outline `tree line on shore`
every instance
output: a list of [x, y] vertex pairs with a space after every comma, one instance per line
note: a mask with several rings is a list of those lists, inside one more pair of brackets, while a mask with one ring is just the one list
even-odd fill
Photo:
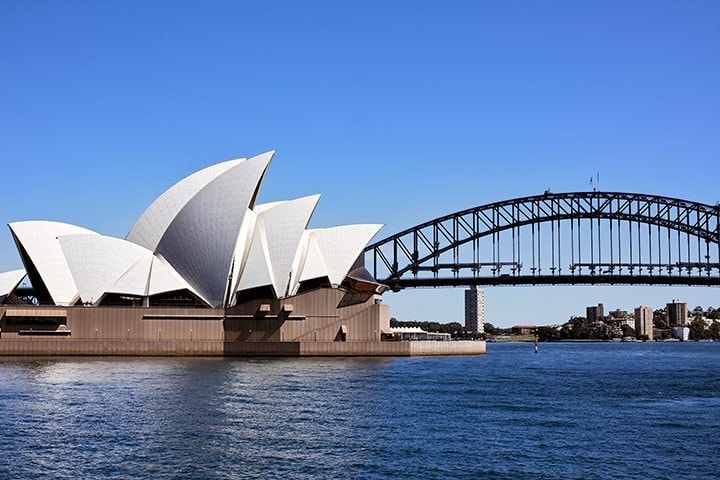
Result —
[[[634, 328], [627, 324], [618, 321], [610, 322], [603, 320], [592, 323], [582, 316], [572, 316], [569, 321], [559, 326], [539, 326], [536, 332], [540, 341], [585, 340], [609, 340], [628, 337], [640, 340], [648, 340], [647, 335], [637, 335]], [[390, 321], [390, 326], [394, 328], [403, 327], [418, 327], [429, 332], [449, 333], [453, 339], [484, 339], [495, 336], [508, 336], [514, 333], [511, 328], [499, 328], [490, 323], [484, 323], [484, 333], [475, 333], [466, 329], [463, 325], [457, 322], [444, 323], [429, 321], [400, 321], [393, 317]], [[703, 308], [697, 305], [690, 313], [690, 319], [688, 323], [690, 340], [709, 340], [720, 341], [720, 308], [716, 309], [712, 307]], [[653, 324], [659, 335], [657, 339], [666, 339], [672, 336], [671, 327], [666, 317], [666, 309], [658, 309], [654, 311]], [[705, 320], [712, 320], [710, 326]]]
[[[637, 335], [635, 329], [629, 325], [618, 320], [612, 321], [605, 319], [590, 323], [584, 316], [572, 316], [569, 321], [560, 326], [548, 326], [538, 327], [537, 333], [540, 341], [585, 340], [611, 340], [617, 338], [634, 338], [638, 340], [648, 340], [648, 335]], [[698, 305], [690, 312], [691, 316], [688, 324], [690, 340], [709, 340], [720, 341], [720, 310], [709, 306], [706, 310]], [[665, 309], [656, 309], [653, 316], [653, 325], [658, 334], [656, 338], [660, 340], [672, 338], [672, 327], [667, 319]], [[712, 320], [709, 326], [706, 320]]]

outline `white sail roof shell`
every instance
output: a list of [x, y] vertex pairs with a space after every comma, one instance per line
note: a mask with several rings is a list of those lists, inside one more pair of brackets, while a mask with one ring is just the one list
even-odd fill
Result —
[[81, 235], [65, 235], [58, 239], [78, 289], [81, 300], [85, 303], [98, 304], [106, 293], [116, 293], [143, 296], [166, 292], [192, 288], [168, 265], [146, 248], [122, 239], [98, 235]]
[[148, 286], [147, 295], [152, 295], [185, 289], [189, 290], [200, 298], [203, 297], [196, 291], [176, 272], [174, 268], [161, 257], [153, 254], [152, 261], [150, 279]]
[[[110, 289], [116, 281], [132, 268], [135, 264], [152, 255], [150, 251], [136, 244], [116, 238], [104, 236], [76, 235], [66, 235], [58, 238], [60, 244], [77, 286], [81, 301], [85, 303], [97, 304]], [[144, 278], [138, 278], [138, 284], [130, 292], [141, 296], [144, 292], [147, 281], [147, 274]]]
[[267, 250], [267, 242], [265, 236], [265, 230], [262, 226], [262, 219], [258, 218], [260, 216], [254, 213], [251, 214], [255, 216], [254, 227], [252, 234], [252, 238], [249, 244], [247, 256], [243, 266], [239, 272], [239, 280], [234, 291], [240, 291], [262, 286], [273, 285], [272, 267], [270, 263], [270, 256]]
[[24, 269], [16, 270], [5, 272], [0, 273], [0, 298], [3, 298], [10, 294], [20, 283], [23, 279], [25, 277], [26, 273]]
[[143, 213], [134, 224], [126, 237], [127, 240], [142, 246], [152, 251], [156, 249], [161, 239], [170, 224], [185, 205], [201, 190], [220, 175], [246, 159], [235, 159], [210, 166], [195, 173], [183, 179], [168, 189], [153, 202]]
[[188, 200], [168, 226], [154, 252], [162, 255], [197, 292], [212, 305], [224, 304], [237, 244], [247, 210], [253, 206], [263, 177], [274, 152], [268, 152], [236, 164], [215, 178]]
[[271, 284], [278, 298], [283, 298], [293, 295], [297, 290], [301, 265], [305, 256], [306, 244], [303, 240], [305, 230], [321, 195], [312, 195], [293, 200], [258, 206], [254, 211], [258, 212], [254, 234], [247, 261], [239, 285], [240, 290]]
[[382, 226], [378, 225], [353, 225], [322, 229], [306, 230], [319, 199], [319, 195], [255, 206], [255, 200], [270, 161], [274, 155], [272, 151], [247, 159], [238, 159], [214, 165], [188, 176], [167, 190], [150, 205], [132, 227], [125, 240], [102, 236], [81, 227], [55, 222], [17, 222], [10, 225], [26, 264], [32, 263], [31, 277], [40, 276], [55, 304], [72, 305], [80, 295], [84, 302], [98, 303], [107, 292], [147, 296], [186, 288], [211, 306], [232, 304], [238, 291], [271, 285], [278, 299], [296, 295], [301, 281], [327, 277], [334, 286], [339, 286], [369, 241]]
[[99, 235], [91, 230], [69, 224], [51, 221], [24, 221], [9, 224], [10, 229], [35, 266], [55, 304], [66, 306], [74, 304], [78, 295], [78, 291], [57, 237], [65, 235], [80, 234]]
[[276, 205], [261, 214], [273, 277], [273, 287], [279, 299], [294, 295], [297, 290], [301, 258], [304, 259], [305, 247], [302, 241], [304, 233], [321, 195], [312, 195]]
[[[375, 236], [383, 225], [377, 224], [360, 224], [356, 225], [348, 225], [322, 229], [316, 229], [308, 230], [309, 243], [308, 254], [303, 271], [300, 277], [301, 281], [319, 277], [318, 273], [324, 267], [331, 284], [336, 287], [340, 285], [354, 263], [361, 254], [369, 241]], [[318, 251], [321, 258], [318, 258]]]
[[307, 251], [305, 260], [299, 281], [304, 281], [328, 276], [328, 270], [325, 264], [319, 244], [311, 234], [311, 231], [306, 231], [304, 235], [307, 247]]
[[[255, 227], [257, 219], [257, 215], [253, 210], [247, 209], [236, 244], [235, 251], [233, 258], [231, 276], [232, 276], [231, 287], [231, 292], [236, 292], [248, 259], [253, 237], [255, 233]], [[235, 304], [235, 294], [229, 300], [229, 305]]]
[[[144, 248], [144, 253], [130, 268], [117, 278], [111, 280], [112, 284], [107, 289], [105, 293], [115, 293], [139, 296], [144, 296], [148, 295], [148, 286], [154, 255], [148, 250]], [[99, 297], [94, 298], [99, 299]]]

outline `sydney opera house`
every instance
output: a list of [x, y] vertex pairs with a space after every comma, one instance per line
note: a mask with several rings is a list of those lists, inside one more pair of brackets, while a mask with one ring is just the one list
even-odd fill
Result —
[[105, 236], [77, 225], [48, 221], [19, 221], [8, 225], [25, 269], [0, 274], [0, 354], [233, 355], [378, 355], [445, 353], [442, 345], [423, 346], [390, 341], [389, 308], [380, 301], [384, 286], [377, 283], [363, 266], [363, 250], [382, 225], [368, 224], [309, 229], [308, 224], [320, 198], [316, 195], [265, 204], [255, 203], [274, 151], [249, 158], [228, 161], [207, 167], [181, 180], [158, 197], [135, 222], [124, 239]]

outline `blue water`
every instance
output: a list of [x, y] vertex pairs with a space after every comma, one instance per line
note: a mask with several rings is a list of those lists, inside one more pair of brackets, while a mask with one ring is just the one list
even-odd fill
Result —
[[597, 478], [720, 478], [720, 343], [609, 343], [541, 344], [537, 355], [530, 344], [488, 344], [488, 354], [476, 357], [261, 359], [127, 358], [0, 358], [0, 479], [29, 478], [191, 478], [206, 479], [255, 478], [468, 478], [516, 479]]

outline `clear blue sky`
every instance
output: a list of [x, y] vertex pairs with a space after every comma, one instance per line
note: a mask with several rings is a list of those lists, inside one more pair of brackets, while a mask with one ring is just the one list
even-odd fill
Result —
[[[715, 204], [720, 198], [720, 1], [483, 1], [263, 2], [215, 1], [0, 1], [0, 157], [3, 189], [0, 223], [44, 218], [78, 225], [121, 238], [144, 209], [162, 191], [186, 175], [211, 164], [272, 149], [277, 151], [259, 199], [268, 202], [321, 192], [322, 199], [310, 226], [321, 227], [349, 223], [385, 223], [378, 239], [444, 214], [494, 201], [540, 193], [586, 190], [591, 174], [600, 172], [600, 189], [653, 193]], [[658, 307], [676, 297], [692, 305], [720, 306], [720, 290], [705, 288], [496, 287], [486, 289], [487, 320], [494, 324], [561, 323], [594, 302], [628, 310], [641, 303]], [[399, 319], [462, 321], [462, 289], [438, 289], [386, 294], [385, 300]], [[22, 267], [8, 230], [0, 236], [0, 272]]]

